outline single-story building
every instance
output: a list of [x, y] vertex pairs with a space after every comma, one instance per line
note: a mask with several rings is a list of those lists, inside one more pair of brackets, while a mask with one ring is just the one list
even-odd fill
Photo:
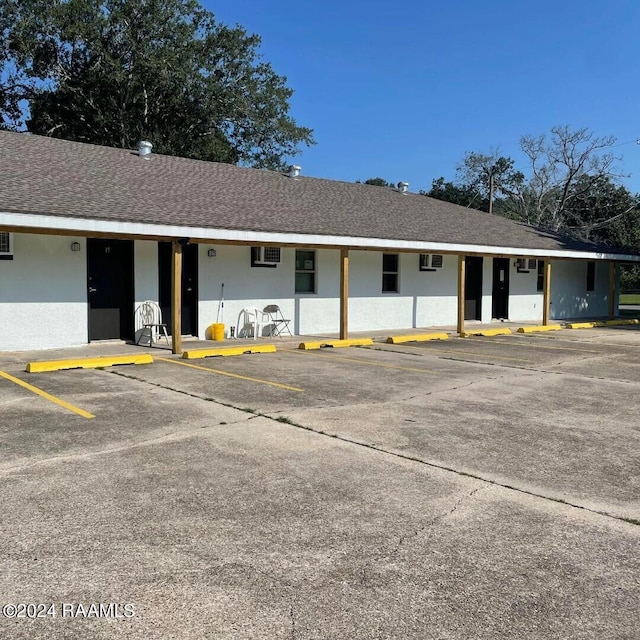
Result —
[[306, 177], [293, 170], [289, 174], [147, 153], [148, 147], [130, 151], [12, 132], [0, 132], [0, 351], [73, 346], [101, 339], [134, 339], [134, 309], [146, 299], [158, 302], [173, 330], [173, 349], [180, 351], [180, 334], [204, 338], [208, 326], [217, 321], [233, 327], [243, 307], [277, 304], [297, 335], [360, 331], [456, 325], [460, 331], [466, 319], [489, 322], [493, 319], [544, 322], [561, 319], [612, 315], [616, 307], [616, 263], [640, 261], [640, 257], [545, 232], [514, 221], [408, 192], [404, 182], [396, 189]]

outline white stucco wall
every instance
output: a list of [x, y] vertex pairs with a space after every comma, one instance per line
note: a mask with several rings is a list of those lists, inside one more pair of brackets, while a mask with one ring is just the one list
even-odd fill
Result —
[[[316, 255], [316, 267], [317, 271], [316, 294], [301, 294], [295, 295], [295, 307], [293, 316], [287, 316], [294, 318], [293, 331], [301, 335], [308, 335], [339, 332], [340, 314], [340, 252], [336, 250], [317, 250]], [[293, 266], [295, 259], [295, 251], [291, 258]], [[292, 292], [295, 287], [295, 280], [290, 287]]]
[[[0, 351], [64, 347], [85, 344], [88, 339], [88, 315], [86, 271], [86, 243], [84, 239], [58, 236], [17, 234], [14, 238], [15, 260], [0, 262]], [[282, 248], [282, 262], [275, 268], [252, 268], [249, 246], [199, 245], [199, 338], [205, 338], [208, 325], [219, 321], [235, 327], [240, 311], [247, 306], [262, 308], [269, 304], [279, 304], [295, 335], [322, 335], [339, 332], [339, 250], [317, 250], [316, 255], [316, 294], [295, 295], [295, 248]], [[455, 325], [457, 317], [457, 256], [444, 256], [443, 268], [435, 271], [420, 271], [418, 254], [399, 253], [399, 293], [382, 293], [382, 252], [351, 250], [350, 255], [349, 300], [349, 331], [366, 331]], [[586, 261], [557, 260], [552, 263], [551, 316], [556, 319], [603, 316], [608, 312], [608, 263], [596, 263], [595, 292], [586, 292]], [[510, 259], [509, 321], [542, 321], [542, 293], [536, 290], [538, 272], [518, 273]], [[147, 299], [158, 300], [158, 263], [157, 242], [136, 240], [134, 252], [135, 305]], [[485, 258], [483, 266], [482, 322], [491, 322], [493, 258]], [[74, 240], [81, 244], [81, 252], [71, 252], [70, 246]], [[216, 248], [216, 258], [206, 255], [209, 248]], [[220, 305], [223, 282], [224, 286], [224, 310]]]
[[486, 323], [491, 322], [492, 316], [492, 308], [493, 276], [493, 258], [484, 257], [483, 262], [482, 298], [481, 322]]
[[[316, 268], [317, 288], [315, 294], [295, 294], [295, 249], [282, 249], [281, 262], [275, 269], [250, 267], [250, 248], [219, 245], [201, 245], [199, 259], [200, 319], [199, 336], [205, 338], [207, 326], [222, 319], [227, 329], [237, 324], [239, 312], [246, 306], [256, 306], [261, 309], [269, 304], [278, 304], [287, 318], [291, 319], [291, 328], [294, 333], [304, 335], [335, 333], [339, 331], [340, 287], [339, 250], [316, 250]], [[457, 256], [445, 256], [443, 268], [433, 272], [419, 272], [418, 254], [400, 254], [400, 293], [382, 294], [382, 253], [351, 250], [349, 257], [349, 331], [359, 331], [456, 324]], [[207, 251], [211, 248], [216, 248], [216, 257], [208, 258]], [[219, 306], [224, 282], [224, 312]]]
[[435, 271], [419, 271], [419, 254], [405, 253], [399, 254], [399, 293], [382, 293], [382, 254], [378, 252], [350, 251], [349, 314], [349, 330], [357, 331], [410, 328], [455, 324], [457, 316], [457, 256], [444, 256], [443, 267]]
[[[281, 253], [281, 262], [276, 268], [251, 268], [250, 246], [238, 247], [222, 245], [203, 245], [199, 246], [198, 264], [199, 268], [199, 337], [204, 339], [207, 327], [212, 323], [224, 322], [227, 329], [237, 324], [239, 314], [244, 307], [255, 306], [261, 309], [270, 304], [278, 304], [287, 318], [293, 318], [294, 308], [294, 264], [295, 254], [293, 249], [283, 249]], [[209, 257], [206, 252], [211, 248], [216, 249], [216, 257]], [[224, 285], [224, 309], [220, 305], [223, 283]]]
[[159, 302], [158, 247], [158, 243], [154, 241], [134, 241], [134, 291], [135, 307], [148, 300]]
[[[0, 351], [42, 349], [81, 345], [88, 342], [88, 320], [86, 263], [87, 259], [85, 239], [48, 235], [14, 234], [14, 260], [0, 260]], [[71, 242], [79, 242], [82, 249], [78, 252], [71, 252]]]
[[609, 266], [607, 262], [596, 262], [595, 273], [595, 291], [587, 293], [587, 261], [571, 261], [565, 260], [563, 261], [552, 261], [551, 294], [550, 314], [552, 318], [560, 320], [573, 318], [606, 316], [608, 312], [609, 279], [608, 272]]
[[528, 271], [530, 273], [518, 272], [515, 263], [515, 259], [510, 259], [510, 279], [509, 320], [514, 322], [527, 321], [542, 322], [543, 314], [543, 293], [537, 291], [537, 267]]

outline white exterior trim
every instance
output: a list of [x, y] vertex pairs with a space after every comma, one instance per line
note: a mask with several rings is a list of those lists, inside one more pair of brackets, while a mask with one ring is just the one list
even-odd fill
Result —
[[157, 236], [169, 238], [191, 238], [212, 242], [230, 241], [303, 246], [309, 245], [333, 247], [352, 247], [388, 250], [406, 250], [424, 253], [443, 253], [521, 256], [633, 262], [640, 262], [640, 256], [610, 253], [600, 253], [581, 251], [528, 249], [509, 247], [371, 238], [362, 237], [252, 231], [111, 221], [69, 217], [31, 214], [0, 212], [0, 228], [31, 228], [47, 230], [83, 232], [89, 235], [93, 233], [108, 233], [135, 236]]

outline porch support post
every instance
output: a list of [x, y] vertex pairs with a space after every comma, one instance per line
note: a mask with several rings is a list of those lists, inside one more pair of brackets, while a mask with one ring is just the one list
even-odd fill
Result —
[[543, 294], [543, 325], [546, 326], [549, 324], [550, 316], [550, 296], [551, 274], [551, 263], [550, 259], [545, 259], [544, 262]]
[[609, 263], [609, 273], [608, 312], [608, 316], [610, 320], [614, 319], [616, 314], [615, 301], [616, 275], [616, 266], [615, 262], [611, 261]]
[[458, 307], [457, 330], [458, 334], [462, 334], [464, 331], [465, 307], [465, 270], [466, 264], [464, 255], [458, 255]]
[[340, 339], [344, 340], [348, 338], [348, 282], [349, 278], [348, 274], [349, 270], [349, 250], [346, 248], [341, 248], [340, 253]]
[[177, 354], [182, 354], [181, 335], [181, 312], [182, 302], [181, 298], [182, 288], [182, 246], [179, 241], [172, 241], [172, 277], [171, 300], [171, 320], [172, 334], [172, 353]]

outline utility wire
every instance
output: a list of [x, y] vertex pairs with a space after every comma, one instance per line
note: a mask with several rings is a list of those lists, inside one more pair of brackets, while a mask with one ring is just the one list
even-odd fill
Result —
[[640, 145], [640, 138], [635, 138], [635, 139], [625, 142], [612, 145], [602, 148], [614, 148], [634, 143]]

